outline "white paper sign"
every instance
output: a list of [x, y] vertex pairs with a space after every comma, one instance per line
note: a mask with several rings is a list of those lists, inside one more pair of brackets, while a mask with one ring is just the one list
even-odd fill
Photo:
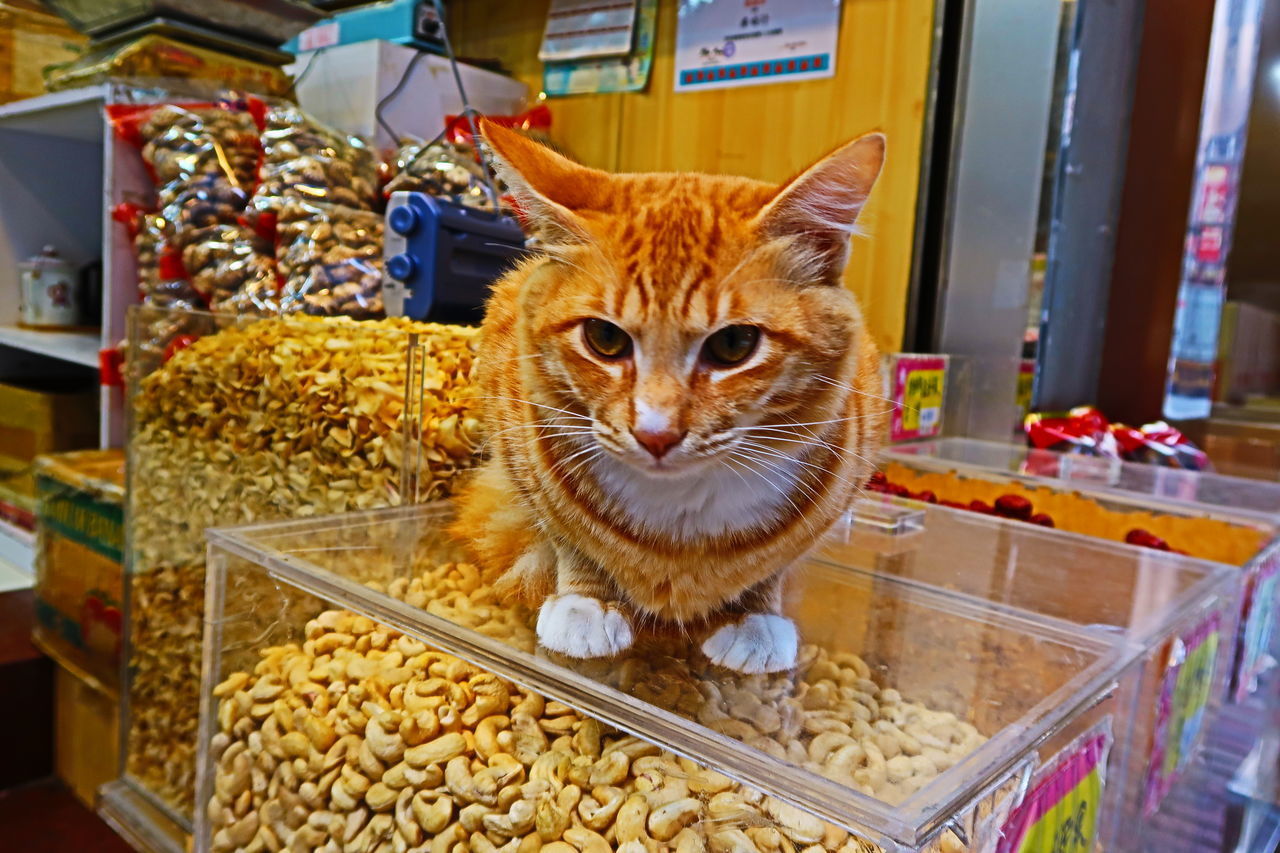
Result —
[[674, 89], [684, 91], [792, 81], [833, 76], [839, 23], [840, 0], [680, 0]]

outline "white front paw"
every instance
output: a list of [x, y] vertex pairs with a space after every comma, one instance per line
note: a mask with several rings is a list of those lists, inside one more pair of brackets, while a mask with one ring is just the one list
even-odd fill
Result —
[[633, 641], [631, 626], [622, 612], [605, 606], [600, 600], [573, 593], [549, 596], [540, 607], [537, 623], [537, 635], [542, 645], [548, 649], [576, 658], [589, 658], [613, 656], [630, 647]]
[[772, 614], [750, 614], [739, 622], [728, 624], [720, 628], [703, 643], [702, 650], [714, 664], [746, 674], [756, 674], [789, 670], [795, 666], [798, 649], [798, 636], [794, 623], [785, 617]]

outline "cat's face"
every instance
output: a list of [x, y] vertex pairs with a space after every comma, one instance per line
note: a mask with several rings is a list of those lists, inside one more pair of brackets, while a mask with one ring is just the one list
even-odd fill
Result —
[[709, 465], [768, 464], [771, 454], [799, 450], [778, 443], [804, 441], [768, 432], [767, 424], [788, 424], [799, 433], [833, 417], [848, 391], [840, 381], [840, 366], [865, 333], [852, 295], [839, 284], [854, 219], [880, 168], [884, 143], [872, 136], [841, 149], [846, 155], [825, 170], [811, 169], [783, 189], [747, 179], [693, 175], [611, 175], [581, 168], [519, 138], [490, 131], [490, 141], [506, 161], [503, 176], [535, 217], [550, 242], [547, 261], [527, 279], [520, 301], [530, 363], [520, 366], [540, 405], [552, 432], [583, 448], [584, 461], [596, 446], [627, 467], [657, 478], [701, 471]]

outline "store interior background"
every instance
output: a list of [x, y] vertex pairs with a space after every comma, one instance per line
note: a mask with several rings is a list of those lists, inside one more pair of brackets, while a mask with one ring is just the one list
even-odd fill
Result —
[[[1031, 369], [1030, 410], [1055, 412], [1093, 403], [1114, 420], [1137, 424], [1165, 418], [1180, 289], [1185, 276], [1189, 213], [1195, 204], [1206, 77], [1210, 70], [1216, 10], [1230, 4], [1261, 9], [1234, 219], [1221, 313], [1204, 417], [1169, 420], [1208, 451], [1218, 472], [1280, 482], [1280, 115], [1280, 0], [843, 0], [835, 77], [821, 80], [690, 93], [672, 91], [677, 0], [660, 0], [653, 68], [645, 91], [550, 98], [552, 142], [585, 165], [622, 172], [694, 170], [781, 181], [840, 142], [874, 128], [889, 137], [888, 165], [868, 206], [844, 282], [859, 298], [876, 342], [886, 352], [949, 353], [954, 365], [946, 432], [1020, 443], [1019, 377]], [[119, 445], [126, 429], [122, 389], [99, 387], [98, 350], [107, 337], [124, 335], [124, 303], [134, 298], [134, 284], [104, 271], [110, 314], [97, 329], [43, 348], [17, 329], [17, 283], [10, 273], [45, 241], [37, 232], [55, 221], [78, 264], [101, 257], [104, 239], [132, 249], [100, 214], [103, 180], [144, 181], [133, 151], [110, 152], [111, 135], [72, 108], [65, 128], [35, 143], [23, 118], [0, 107], [0, 380], [44, 391], [69, 390], [94, 397], [101, 419], [66, 425], [60, 449]], [[109, 778], [116, 770], [116, 756], [84, 746], [115, 738], [115, 712], [101, 697], [62, 677], [55, 713], [53, 675], [20, 648], [8, 659], [0, 642], [0, 681], [50, 700], [13, 713], [13, 724], [37, 735], [14, 743], [23, 751], [9, 766], [16, 778], [51, 758], [38, 747], [55, 736], [55, 714], [80, 706], [74, 744], [59, 747], [81, 765], [57, 769], [83, 779]], [[450, 34], [459, 57], [493, 60], [536, 95], [543, 81], [538, 52], [550, 0], [459, 0], [448, 4]], [[1, 527], [0, 588], [29, 586], [30, 537]], [[34, 0], [0, 0], [0, 25], [6, 8], [39, 9]], [[9, 811], [0, 796], [0, 830]], [[33, 157], [53, 166], [30, 170]], [[91, 801], [93, 784], [76, 794]]]

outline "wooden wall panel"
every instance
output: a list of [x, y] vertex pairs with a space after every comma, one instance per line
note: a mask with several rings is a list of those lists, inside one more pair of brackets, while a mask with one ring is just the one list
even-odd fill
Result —
[[[889, 135], [887, 168], [862, 218], [867, 237], [858, 238], [846, 282], [860, 298], [874, 334], [883, 347], [897, 349], [901, 343], [909, 277], [932, 30], [933, 0], [845, 0], [842, 11], [835, 78], [679, 94], [672, 91], [677, 0], [660, 0], [657, 46], [649, 88], [643, 93], [571, 97], [552, 100], [554, 141], [587, 165], [621, 171], [692, 170], [740, 174], [772, 181], [782, 181], [840, 143], [873, 129]], [[469, 0], [454, 5], [451, 21], [459, 54], [496, 58], [537, 92], [541, 85], [541, 66], [536, 57], [549, 0]]]

